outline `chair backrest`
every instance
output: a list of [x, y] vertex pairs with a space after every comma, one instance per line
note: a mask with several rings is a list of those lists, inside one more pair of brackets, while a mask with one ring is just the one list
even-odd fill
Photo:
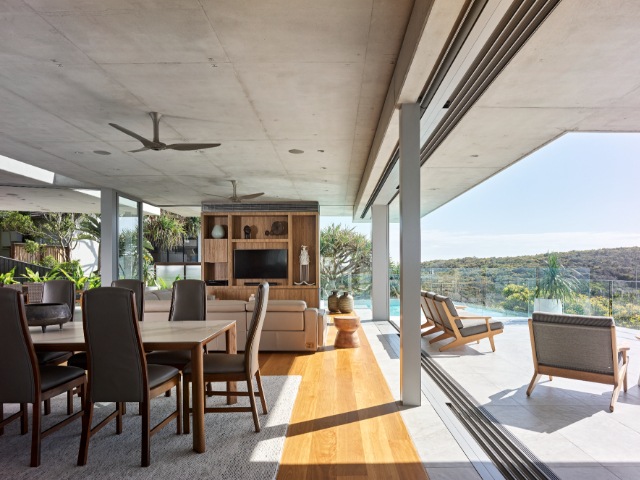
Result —
[[20, 293], [12, 289], [0, 288], [0, 403], [34, 403], [36, 399], [36, 385], [40, 384], [36, 358], [27, 323], [24, 306], [24, 299]]
[[253, 312], [245, 346], [245, 369], [252, 375], [259, 369], [258, 357], [261, 334], [266, 314], [269, 294], [269, 286], [267, 282], [262, 282], [258, 287]]
[[134, 279], [121, 279], [112, 281], [111, 286], [114, 287], [126, 288], [131, 290], [134, 292], [134, 296], [136, 303], [138, 318], [139, 322], [144, 320], [144, 282]]
[[87, 345], [87, 360], [89, 376], [89, 395], [92, 402], [119, 402], [125, 401], [134, 402], [143, 401], [148, 394], [148, 383], [146, 363], [138, 324], [134, 294], [130, 289], [115, 287], [100, 287], [85, 292], [83, 302], [83, 322], [85, 341]]
[[[444, 328], [452, 332], [454, 331], [450, 318], [451, 313], [449, 311], [447, 307], [446, 300], [448, 298], [440, 295], [435, 295], [434, 299], [433, 299], [435, 306], [443, 324]], [[460, 328], [457, 324], [455, 321], [457, 327]]]
[[532, 340], [538, 364], [554, 367], [610, 375], [615, 373], [618, 360], [616, 356], [617, 352], [614, 320], [610, 317], [598, 317], [562, 314], [551, 314], [539, 312], [534, 312], [530, 321]]
[[187, 279], [174, 282], [172, 293], [172, 299], [169, 317], [169, 321], [194, 320], [206, 320], [206, 286], [204, 281], [199, 280]]
[[434, 298], [436, 296], [431, 292], [427, 292], [423, 297], [424, 300], [428, 308], [431, 313], [433, 321], [438, 325], [444, 329], [444, 324], [441, 318], [441, 316], [436, 306]]
[[421, 291], [421, 307], [424, 314], [427, 320], [435, 321], [433, 317], [434, 317], [429, 306], [427, 302], [427, 292], [423, 291]]
[[72, 321], [75, 305], [75, 284], [71, 280], [50, 280], [44, 283], [42, 303], [66, 303], [69, 308]]

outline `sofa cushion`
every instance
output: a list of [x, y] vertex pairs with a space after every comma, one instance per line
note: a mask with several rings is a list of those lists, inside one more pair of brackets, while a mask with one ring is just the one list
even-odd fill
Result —
[[[473, 335], [487, 332], [486, 323], [484, 322], [480, 325], [472, 326], [463, 328], [459, 330], [462, 337], [467, 337]], [[503, 330], [504, 326], [502, 322], [495, 321], [488, 323], [491, 331], [499, 330]]]
[[171, 300], [155, 300], [151, 301], [145, 301], [145, 305], [144, 308], [145, 312], [169, 312], [171, 304]]
[[246, 302], [239, 300], [211, 300], [206, 302], [207, 308], [207, 312], [246, 312], [245, 306]]
[[[267, 306], [267, 311], [278, 312], [302, 312], [306, 310], [307, 306], [305, 301], [299, 300], [269, 300]], [[255, 302], [247, 302], [245, 307], [247, 312], [253, 312], [254, 308]]]
[[145, 301], [168, 300], [172, 300], [172, 290], [150, 290], [145, 292], [145, 296], [144, 294]]
[[277, 311], [273, 312], [268, 310], [265, 316], [263, 328], [264, 331], [304, 331], [305, 326], [304, 315], [300, 312], [283, 312]]

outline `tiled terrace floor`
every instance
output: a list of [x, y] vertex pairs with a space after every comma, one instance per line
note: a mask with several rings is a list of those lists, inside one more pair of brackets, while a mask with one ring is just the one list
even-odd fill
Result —
[[[491, 352], [488, 340], [440, 353], [437, 348], [447, 341], [429, 345], [427, 340], [433, 336], [423, 337], [423, 347], [479, 404], [483, 406], [541, 460], [545, 463], [562, 479], [640, 479], [640, 388], [637, 383], [640, 367], [640, 340], [636, 339], [637, 331], [621, 328], [617, 328], [618, 344], [625, 343], [631, 347], [628, 392], [620, 394], [614, 414], [608, 408], [612, 390], [611, 386], [560, 378], [544, 379], [538, 384], [531, 397], [526, 397], [526, 391], [533, 372], [528, 326], [525, 320], [506, 321], [505, 332], [496, 338], [496, 352]], [[429, 388], [423, 377], [423, 391]], [[384, 327], [379, 325], [378, 330], [383, 331]]]

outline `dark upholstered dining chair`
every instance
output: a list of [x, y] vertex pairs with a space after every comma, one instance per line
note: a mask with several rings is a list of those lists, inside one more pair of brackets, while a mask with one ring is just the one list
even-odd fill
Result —
[[134, 292], [138, 317], [139, 322], [144, 320], [144, 295], [145, 289], [144, 282], [136, 279], [120, 279], [112, 281], [111, 286], [114, 287], [126, 288]]
[[[136, 303], [137, 317], [139, 321], [143, 321], [144, 309], [144, 283], [141, 281], [133, 279], [112, 280], [111, 287], [119, 287], [128, 289], [134, 292], [134, 296]], [[77, 352], [68, 359], [68, 365], [73, 366], [87, 370], [87, 365], [86, 352]]]
[[[188, 279], [174, 282], [172, 294], [172, 301], [169, 316], [169, 321], [202, 320], [206, 320], [206, 287], [204, 281]], [[191, 354], [190, 350], [177, 350], [175, 351], [155, 351], [147, 354], [147, 360], [149, 364], [168, 365], [183, 370], [186, 365], [191, 361]]]
[[[260, 339], [266, 313], [269, 293], [269, 283], [263, 282], [258, 288], [253, 314], [247, 337], [244, 352], [239, 354], [213, 353], [204, 355], [203, 362], [204, 382], [211, 382], [247, 381], [247, 392], [240, 392], [218, 391], [208, 392], [207, 395], [238, 396], [249, 396], [251, 407], [205, 407], [205, 413], [252, 412], [256, 432], [260, 432], [260, 426], [255, 397], [259, 396], [262, 404], [263, 414], [267, 414], [267, 406], [260, 375], [258, 358]], [[191, 410], [189, 403], [189, 384], [191, 380], [191, 366], [187, 365], [183, 372], [183, 390], [184, 404], [183, 420], [185, 433], [189, 433], [189, 417]], [[254, 393], [253, 386], [253, 379], [254, 375], [259, 389]]]
[[[32, 427], [31, 466], [36, 468], [41, 463], [41, 439], [56, 431], [81, 416], [83, 411], [72, 414], [43, 432], [41, 426], [41, 402], [79, 387], [83, 394], [86, 378], [84, 370], [65, 366], [39, 366], [26, 319], [23, 296], [19, 293], [9, 289], [0, 289], [0, 384], [0, 430], [9, 423], [19, 418], [21, 419], [21, 434], [26, 434], [28, 429], [27, 404], [32, 403]], [[20, 403], [20, 411], [4, 420], [3, 403]]]
[[[87, 291], [84, 295], [83, 304], [83, 323], [87, 354], [89, 380], [85, 400], [85, 415], [83, 419], [81, 442], [78, 457], [78, 465], [86, 465], [90, 438], [110, 421], [116, 418], [116, 433], [122, 433], [123, 402], [140, 402], [140, 412], [142, 416], [142, 433], [141, 462], [142, 466], [150, 466], [150, 437], [175, 418], [177, 423], [177, 433], [181, 434], [181, 408], [180, 375], [178, 370], [168, 366], [148, 365], [144, 353], [137, 317], [134, 295], [131, 290], [117, 287], [103, 287]], [[154, 428], [150, 428], [150, 400], [166, 392], [175, 386], [177, 391], [177, 409]], [[116, 402], [115, 411], [92, 429], [94, 402]]]

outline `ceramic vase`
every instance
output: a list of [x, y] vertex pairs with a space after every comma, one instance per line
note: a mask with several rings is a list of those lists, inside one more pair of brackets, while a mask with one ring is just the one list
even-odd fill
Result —
[[211, 234], [212, 238], [217, 239], [221, 239], [225, 237], [225, 231], [224, 226], [220, 225], [215, 225], [212, 230]]
[[331, 295], [328, 298], [328, 308], [331, 313], [339, 313], [340, 311], [338, 304], [339, 296], [338, 297], [338, 292], [337, 290], [333, 290]]
[[338, 307], [341, 313], [352, 313], [354, 308], [354, 299], [350, 292], [345, 291], [338, 301]]

